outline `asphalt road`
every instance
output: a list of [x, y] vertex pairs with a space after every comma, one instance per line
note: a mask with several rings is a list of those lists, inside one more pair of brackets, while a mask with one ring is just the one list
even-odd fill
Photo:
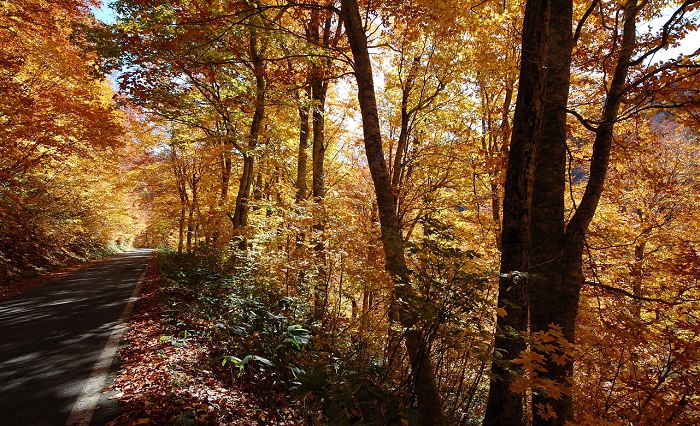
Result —
[[[106, 354], [115, 352], [106, 350], [115, 339], [116, 331], [124, 328], [120, 320], [151, 255], [150, 250], [140, 250], [122, 254], [67, 276], [55, 282], [0, 303], [0, 425], [18, 426], [49, 425], [64, 426], [71, 417], [70, 424], [81, 424], [73, 419], [77, 416], [89, 421], [92, 415], [91, 403], [86, 405], [86, 395], [99, 394], [104, 381], [95, 379], [96, 365], [105, 364]], [[92, 424], [100, 422], [93, 417]]]

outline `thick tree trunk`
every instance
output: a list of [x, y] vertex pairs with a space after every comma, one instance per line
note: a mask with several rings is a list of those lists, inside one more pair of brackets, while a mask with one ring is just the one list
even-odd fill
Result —
[[[551, 324], [560, 324], [560, 311], [573, 308], [561, 306], [563, 299], [561, 276], [561, 259], [565, 214], [564, 206], [567, 151], [566, 109], [569, 95], [571, 60], [573, 46], [572, 23], [573, 4], [571, 0], [552, 0], [549, 33], [547, 73], [544, 111], [541, 136], [539, 141], [533, 188], [533, 197], [531, 231], [532, 237], [530, 299], [530, 328], [532, 332], [548, 330]], [[532, 422], [536, 425], [560, 425], [572, 419], [571, 398], [565, 395], [558, 399], [550, 398], [542, 392], [537, 392], [533, 397], [533, 406], [540, 404], [550, 404], [558, 414], [556, 418], [545, 420], [538, 416], [535, 409]], [[560, 382], [563, 387], [568, 385], [562, 379], [571, 375], [567, 368], [554, 362], [545, 354], [546, 370], [541, 376]]]
[[[630, 60], [634, 52], [636, 19], [638, 8], [638, 0], [629, 0], [624, 9], [621, 46], [617, 63], [604, 105], [601, 123], [596, 130], [588, 182], [583, 196], [574, 215], [564, 230], [552, 218], [563, 223], [564, 218], [562, 205], [564, 194], [562, 178], [565, 174], [566, 154], [559, 141], [554, 142], [553, 137], [561, 139], [565, 121], [557, 110], [550, 110], [547, 118], [552, 127], [548, 128], [549, 138], [543, 138], [540, 152], [535, 192], [537, 196], [533, 218], [537, 215], [537, 223], [533, 223], [533, 234], [538, 236], [537, 268], [532, 268], [536, 278], [532, 288], [531, 311], [531, 324], [533, 331], [545, 330], [552, 324], [561, 326], [565, 338], [571, 343], [575, 343], [575, 327], [581, 289], [583, 282], [583, 256], [586, 232], [595, 214], [603, 189], [611, 152], [614, 126], [625, 89]], [[553, 23], [558, 28], [551, 39], [552, 43], [560, 45], [561, 49], [553, 46], [550, 52], [555, 65], [558, 61], [561, 67], [570, 66], [570, 53], [562, 48], [570, 43], [571, 22], [558, 21], [570, 12], [571, 4], [562, 0], [554, 0]], [[573, 419], [572, 400], [566, 396], [556, 400], [542, 395], [533, 397], [533, 403], [549, 403], [554, 409], [557, 418], [546, 420], [535, 417], [535, 425], [559, 425]], [[548, 101], [551, 106], [564, 105], [565, 88], [568, 72], [554, 65], [548, 83]], [[561, 365], [549, 361], [546, 365], [547, 371], [544, 376], [566, 386], [573, 374], [573, 360]], [[562, 200], [555, 203], [554, 190]], [[555, 7], [558, 11], [555, 19]]]
[[536, 144], [540, 134], [542, 120], [550, 5], [549, 0], [527, 0], [523, 26], [521, 68], [504, 191], [502, 238], [502, 252], [499, 285], [498, 308], [504, 310], [508, 315], [498, 315], [494, 359], [491, 369], [492, 377], [483, 425], [517, 426], [523, 424], [523, 394], [513, 394], [509, 388], [511, 375], [518, 370], [510, 361], [517, 357], [525, 347], [525, 342], [519, 334], [527, 330], [527, 295], [528, 281], [524, 273], [529, 271], [530, 239], [530, 216], [532, 197], [532, 185], [536, 154]]
[[422, 333], [416, 321], [416, 313], [404, 302], [412, 299], [412, 291], [396, 210], [396, 199], [392, 189], [391, 182], [383, 151], [373, 79], [372, 67], [369, 55], [366, 36], [362, 24], [357, 0], [341, 0], [341, 12], [354, 60], [354, 69], [358, 87], [358, 96], [363, 122], [363, 129], [366, 155], [374, 185], [378, 205], [386, 265], [394, 283], [393, 293], [394, 303], [392, 310], [393, 320], [398, 321], [406, 328], [406, 348], [411, 361], [415, 379], [415, 390], [422, 424], [427, 426], [444, 424], [439, 393], [429, 353], [421, 352]]

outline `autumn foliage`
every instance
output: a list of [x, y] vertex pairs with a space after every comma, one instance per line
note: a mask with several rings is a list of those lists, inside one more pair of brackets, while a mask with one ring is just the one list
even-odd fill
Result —
[[73, 24], [90, 21], [89, 4], [76, 1], [52, 2], [22, 1], [3, 3], [0, 10], [0, 176], [0, 280], [6, 280], [69, 261], [88, 258], [109, 251], [108, 247], [127, 246], [136, 234], [129, 202], [131, 183], [128, 178], [124, 114], [117, 110], [112, 101], [113, 93], [107, 81], [92, 78], [90, 60], [70, 41]]
[[699, 227], [698, 52], [686, 49], [698, 32], [698, 3], [693, 1], [360, 1], [262, 1], [114, 0], [113, 24], [96, 21], [83, 1], [2, 3], [0, 33], [0, 279], [129, 245], [161, 246], [158, 279], [151, 271], [149, 294], [123, 354], [128, 364], [116, 387], [126, 410], [115, 424], [155, 422], [341, 424], [530, 424], [691, 425], [700, 422]]

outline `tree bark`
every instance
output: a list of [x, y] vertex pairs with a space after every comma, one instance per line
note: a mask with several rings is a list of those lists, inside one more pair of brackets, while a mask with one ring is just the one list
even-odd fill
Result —
[[298, 109], [300, 122], [299, 143], [297, 167], [296, 190], [296, 201], [300, 202], [306, 199], [308, 190], [307, 181], [307, 169], [308, 155], [306, 151], [308, 147], [309, 133], [309, 109], [308, 100], [310, 97], [311, 87], [307, 85], [304, 89], [306, 95], [304, 100], [298, 99], [300, 102]]
[[[325, 154], [326, 150], [325, 133], [325, 108], [328, 83], [326, 79], [326, 71], [329, 65], [328, 59], [322, 59], [320, 65], [314, 64], [311, 68], [310, 82], [313, 105], [312, 189], [312, 194], [316, 207], [313, 227], [315, 236], [314, 247], [314, 254], [316, 266], [316, 273], [314, 277], [314, 318], [322, 321], [325, 315], [328, 299], [328, 278], [326, 268], [326, 253], [324, 240], [325, 225], [324, 199], [326, 194], [325, 177]], [[313, 11], [308, 30], [312, 42], [323, 47], [328, 47], [331, 28], [331, 14], [322, 23], [319, 11]]]
[[527, 330], [527, 295], [528, 281], [524, 273], [529, 271], [530, 239], [530, 217], [532, 198], [532, 185], [536, 154], [536, 144], [540, 134], [542, 120], [550, 4], [549, 0], [528, 0], [526, 4], [523, 29], [519, 87], [513, 121], [513, 128], [504, 191], [502, 238], [502, 252], [499, 285], [498, 308], [506, 311], [507, 315], [498, 315], [494, 354], [491, 370], [492, 376], [483, 425], [494, 425], [515, 426], [523, 424], [523, 394], [513, 394], [509, 388], [512, 374], [517, 374], [517, 370], [511, 362], [526, 346], [520, 334]]
[[237, 195], [234, 214], [232, 219], [235, 235], [240, 238], [239, 249], [247, 249], [247, 239], [244, 233], [248, 223], [249, 203], [254, 176], [255, 157], [253, 151], [257, 146], [265, 112], [265, 100], [266, 90], [265, 67], [263, 56], [264, 47], [259, 47], [259, 39], [256, 27], [251, 25], [249, 39], [250, 44], [249, 49], [253, 72], [256, 84], [255, 89], [255, 109], [249, 132], [247, 151], [243, 154], [244, 162]]
[[[551, 324], [560, 324], [561, 299], [563, 301], [561, 274], [561, 255], [564, 231], [565, 211], [564, 205], [567, 150], [566, 110], [569, 94], [573, 43], [572, 24], [573, 4], [571, 0], [552, 0], [551, 7], [548, 48], [547, 75], [542, 130], [539, 141], [533, 188], [533, 198], [531, 232], [532, 237], [530, 299], [530, 332], [547, 331]], [[563, 395], [560, 399], [550, 398], [541, 391], [533, 394], [533, 405], [548, 404], [553, 407], [558, 417], [546, 420], [533, 413], [533, 424], [538, 425], [560, 425], [572, 418], [570, 396]], [[566, 367], [554, 362], [544, 353], [546, 371], [541, 376], [558, 382], [563, 386], [569, 386], [564, 379], [571, 375]]]
[[341, 13], [354, 60], [354, 69], [358, 87], [358, 98], [362, 115], [365, 150], [375, 190], [379, 212], [386, 266], [393, 280], [393, 293], [394, 305], [391, 309], [393, 320], [398, 321], [406, 328], [406, 347], [414, 374], [418, 409], [422, 424], [427, 426], [444, 424], [439, 392], [429, 354], [420, 352], [422, 337], [422, 333], [416, 322], [416, 314], [407, 302], [414, 299], [401, 236], [396, 209], [396, 198], [391, 186], [391, 182], [383, 151], [373, 79], [372, 67], [368, 49], [366, 35], [362, 24], [357, 0], [341, 0]]
[[[583, 255], [586, 233], [596, 211], [603, 189], [609, 163], [615, 121], [618, 117], [631, 58], [634, 53], [636, 18], [639, 9], [637, 0], [629, 0], [624, 8], [622, 42], [616, 66], [603, 108], [602, 120], [595, 132], [589, 177], [583, 197], [574, 215], [565, 228], [563, 207], [566, 158], [565, 118], [562, 112], [568, 96], [572, 41], [571, 34], [571, 0], [553, 0], [550, 55], [550, 74], [547, 83], [547, 109], [535, 180], [532, 233], [537, 236], [533, 241], [533, 274], [535, 278], [531, 291], [531, 331], [547, 330], [552, 323], [561, 327], [565, 338], [571, 343], [575, 343], [575, 326], [583, 278]], [[541, 394], [533, 396], [533, 403], [546, 403], [553, 407], [556, 417], [546, 420], [535, 416], [534, 425], [560, 425], [573, 419], [572, 400], [568, 395], [556, 400]], [[573, 375], [573, 360], [559, 366], [547, 359], [543, 376], [567, 387]]]
[[181, 254], [183, 253], [184, 243], [185, 221], [186, 215], [186, 210], [183, 203], [179, 220], [179, 224], [178, 245], [178, 253]]

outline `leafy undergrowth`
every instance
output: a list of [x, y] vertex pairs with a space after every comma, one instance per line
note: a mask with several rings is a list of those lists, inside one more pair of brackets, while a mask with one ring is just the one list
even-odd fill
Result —
[[129, 344], [119, 352], [123, 363], [113, 386], [122, 411], [109, 425], [151, 425], [156, 424], [189, 425], [289, 425], [301, 423], [292, 406], [285, 408], [285, 395], [275, 394], [270, 386], [258, 386], [256, 381], [266, 379], [255, 374], [239, 375], [237, 370], [230, 369], [230, 364], [223, 367], [210, 340], [187, 332], [177, 335], [164, 319], [164, 300], [171, 300], [173, 295], [163, 294], [172, 291], [165, 288], [165, 280], [159, 276], [155, 262], [151, 262], [142, 290], [142, 295], [125, 338]]

